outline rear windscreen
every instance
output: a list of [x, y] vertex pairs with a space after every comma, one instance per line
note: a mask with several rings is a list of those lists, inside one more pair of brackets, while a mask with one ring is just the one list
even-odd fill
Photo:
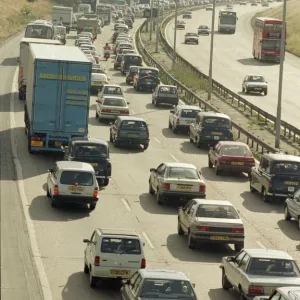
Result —
[[125, 61], [131, 64], [136, 64], [138, 65], [142, 63], [142, 58], [138, 56], [126, 56]]
[[292, 162], [278, 162], [273, 165], [273, 173], [276, 174], [287, 174], [300, 175], [300, 163], [290, 161]]
[[102, 239], [101, 248], [101, 252], [104, 253], [126, 254], [133, 254], [137, 255], [141, 254], [141, 250], [140, 243], [138, 239], [120, 238], [110, 238], [106, 237]]
[[203, 126], [206, 127], [219, 127], [228, 128], [230, 127], [230, 123], [229, 119], [225, 118], [213, 117], [205, 117], [203, 121]]
[[121, 129], [126, 130], [138, 130], [147, 131], [147, 126], [145, 122], [141, 121], [122, 121], [121, 128]]
[[193, 118], [195, 119], [197, 115], [200, 111], [198, 110], [182, 110], [181, 115], [182, 118]]
[[75, 149], [75, 157], [97, 157], [106, 158], [108, 154], [108, 149], [105, 145], [97, 144], [93, 145], [89, 144], [87, 145], [77, 145]]
[[176, 96], [177, 92], [177, 89], [174, 87], [162, 86], [164, 87], [160, 87], [159, 89], [159, 93], [162, 94], [175, 94]]
[[60, 182], [61, 184], [65, 185], [69, 185], [88, 186], [92, 186], [94, 182], [93, 181], [93, 177], [92, 173], [88, 172], [78, 171], [63, 171], [61, 175]]
[[158, 72], [157, 70], [147, 69], [142, 69], [144, 70], [140, 70], [140, 75], [149, 75], [158, 76]]

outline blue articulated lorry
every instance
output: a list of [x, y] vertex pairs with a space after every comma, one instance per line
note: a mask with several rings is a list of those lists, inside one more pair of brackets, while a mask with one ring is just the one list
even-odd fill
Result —
[[88, 123], [90, 99], [90, 91], [92, 64], [85, 55], [78, 47], [37, 44], [31, 44], [29, 54], [26, 97], [25, 108], [25, 129], [28, 139], [28, 149], [29, 153], [45, 152], [63, 152], [72, 137], [84, 137], [88, 135]]

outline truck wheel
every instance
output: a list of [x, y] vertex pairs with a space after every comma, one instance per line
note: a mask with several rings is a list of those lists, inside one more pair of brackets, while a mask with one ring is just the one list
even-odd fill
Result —
[[232, 287], [232, 286], [228, 280], [225, 272], [223, 268], [222, 273], [222, 288], [225, 290], [227, 290]]

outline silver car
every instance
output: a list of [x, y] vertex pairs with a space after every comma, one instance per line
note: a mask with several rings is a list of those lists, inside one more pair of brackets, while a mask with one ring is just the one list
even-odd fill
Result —
[[127, 116], [130, 114], [128, 104], [129, 106], [129, 102], [126, 102], [124, 97], [120, 96], [110, 95], [112, 96], [105, 96], [100, 99], [102, 100], [96, 100], [97, 104], [96, 111], [96, 118], [99, 118], [99, 123], [103, 119], [108, 119], [113, 120], [117, 118], [119, 116]]
[[178, 235], [188, 234], [188, 245], [190, 249], [195, 248], [197, 242], [208, 243], [234, 244], [236, 252], [244, 248], [244, 228], [243, 223], [238, 213], [234, 207], [229, 201], [221, 200], [213, 200], [193, 199], [184, 207], [179, 209], [178, 220]]
[[300, 271], [298, 266], [292, 257], [283, 251], [264, 249], [244, 249], [234, 257], [223, 257], [221, 266], [222, 272], [222, 285], [223, 289], [227, 290], [234, 287], [240, 294], [240, 299], [253, 299], [253, 297], [258, 296], [271, 295], [278, 287], [293, 286], [300, 286]]
[[267, 83], [264, 77], [260, 75], [246, 75], [244, 79], [242, 85], [242, 91], [248, 94], [251, 92], [260, 93], [264, 93], [265, 97], [267, 95], [268, 89]]
[[102, 100], [104, 96], [112, 96], [123, 97], [124, 99], [124, 94], [122, 89], [121, 86], [112, 84], [107, 84], [102, 90], [102, 91], [98, 93], [98, 100]]

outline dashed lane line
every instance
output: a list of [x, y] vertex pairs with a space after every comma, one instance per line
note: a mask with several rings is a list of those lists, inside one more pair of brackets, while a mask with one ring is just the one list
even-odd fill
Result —
[[142, 234], [144, 237], [146, 241], [151, 249], [154, 249], [154, 247], [150, 239], [146, 233], [144, 232], [142, 232]]
[[121, 200], [125, 207], [128, 211], [131, 211], [131, 209], [126, 199], [121, 199]]

